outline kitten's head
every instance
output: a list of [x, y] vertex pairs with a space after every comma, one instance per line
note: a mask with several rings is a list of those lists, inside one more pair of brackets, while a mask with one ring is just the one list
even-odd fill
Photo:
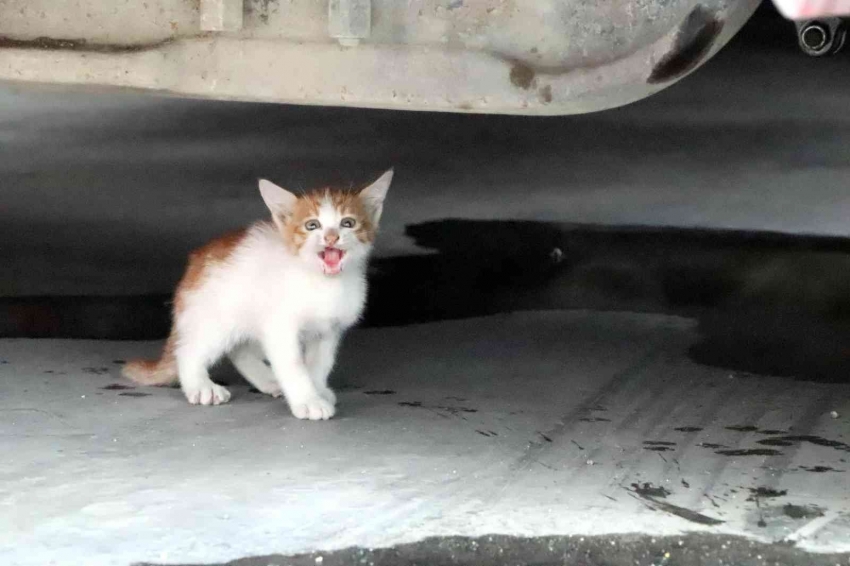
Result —
[[329, 276], [338, 275], [348, 266], [360, 268], [371, 250], [382, 212], [384, 200], [394, 174], [392, 168], [371, 184], [361, 190], [319, 189], [300, 195], [296, 195], [266, 180], [259, 180], [260, 192], [272, 215], [274, 221], [289, 248], [309, 266]]

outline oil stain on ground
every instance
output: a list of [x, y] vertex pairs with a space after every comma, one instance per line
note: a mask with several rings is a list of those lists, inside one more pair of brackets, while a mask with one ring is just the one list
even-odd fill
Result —
[[824, 447], [828, 447], [845, 452], [850, 452], [850, 446], [846, 443], [838, 441], [826, 439], [815, 435], [787, 435], [756, 441], [760, 444], [770, 446], [789, 446], [801, 443], [808, 443]]
[[687, 508], [670, 503], [662, 500], [671, 495], [671, 492], [662, 486], [656, 486], [650, 483], [633, 483], [627, 490], [646, 503], [650, 508], [671, 514], [693, 523], [704, 525], [718, 525], [723, 523], [724, 521], [710, 517]]
[[297, 566], [349, 566], [353, 564], [368, 564], [374, 566], [450, 565], [457, 566], [493, 566], [509, 564], [533, 564], [537, 566], [561, 566], [565, 564], [588, 566], [633, 566], [637, 564], [675, 565], [762, 564], [829, 566], [849, 563], [850, 554], [811, 554], [789, 544], [769, 544], [723, 534], [694, 533], [678, 536], [618, 535], [614, 536], [554, 536], [529, 538], [495, 535], [476, 538], [454, 537], [435, 537], [412, 543], [377, 549], [354, 547], [339, 550], [296, 555], [269, 555], [244, 558], [208, 566], [267, 566], [274, 564]]
[[727, 456], [775, 456], [783, 454], [779, 451], [774, 449], [754, 448], [752, 449], [727, 449], [714, 451], [717, 454]]
[[799, 520], [802, 519], [813, 519], [821, 517], [824, 515], [824, 510], [818, 506], [810, 505], [799, 505], [787, 504], [782, 507], [783, 514], [790, 518]]
[[[833, 383], [847, 383], [850, 378], [850, 292], [850, 239], [755, 232], [568, 224], [533, 221], [446, 219], [408, 225], [406, 235], [429, 254], [376, 258], [370, 270], [371, 297], [363, 320], [366, 327], [396, 326], [476, 317], [514, 311], [580, 309], [629, 311], [697, 317], [699, 340], [688, 352], [696, 363], [732, 370], [739, 376], [766, 375]], [[0, 297], [0, 337], [22, 337], [121, 339], [158, 339], [168, 334], [170, 323], [168, 295], [130, 297]], [[528, 73], [518, 72], [520, 82], [525, 83]]]

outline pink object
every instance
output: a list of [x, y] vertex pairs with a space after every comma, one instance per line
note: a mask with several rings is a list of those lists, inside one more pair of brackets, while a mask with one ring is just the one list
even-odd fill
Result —
[[774, 3], [782, 15], [787, 18], [793, 20], [806, 20], [827, 17], [831, 17], [850, 16], [850, 0], [774, 0]]

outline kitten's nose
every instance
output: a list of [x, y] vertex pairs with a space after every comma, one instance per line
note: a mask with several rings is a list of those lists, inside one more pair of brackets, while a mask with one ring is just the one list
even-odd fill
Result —
[[339, 238], [339, 233], [335, 230], [331, 229], [325, 233], [324, 238], [326, 245], [332, 246], [338, 242]]

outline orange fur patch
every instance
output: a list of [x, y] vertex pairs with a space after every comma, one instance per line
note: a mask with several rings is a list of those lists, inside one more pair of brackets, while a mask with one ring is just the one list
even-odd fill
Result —
[[[190, 253], [187, 269], [175, 292], [173, 315], [174, 321], [184, 308], [189, 294], [200, 286], [211, 267], [228, 259], [246, 236], [247, 230], [240, 230], [221, 237]], [[123, 375], [135, 382], [145, 385], [168, 385], [178, 380], [178, 373], [175, 352], [179, 338], [176, 327], [173, 323], [172, 329], [160, 358], [156, 360], [137, 359], [128, 361], [122, 371]]]
[[200, 286], [208, 272], [209, 268], [228, 259], [236, 248], [245, 238], [248, 230], [242, 229], [227, 234], [191, 252], [189, 258], [187, 269], [175, 292], [174, 301], [175, 315], [184, 309], [186, 300], [189, 294]]

